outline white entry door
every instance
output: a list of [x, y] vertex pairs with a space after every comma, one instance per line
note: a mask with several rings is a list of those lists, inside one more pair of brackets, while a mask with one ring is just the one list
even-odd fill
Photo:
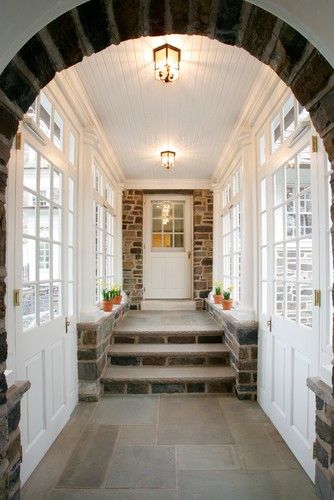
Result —
[[314, 302], [314, 290], [319, 287], [319, 273], [318, 232], [319, 226], [317, 196], [317, 155], [311, 154], [309, 145], [304, 143], [303, 147], [283, 165], [272, 168], [270, 172], [260, 180], [260, 250], [259, 254], [260, 266], [259, 365], [258, 397], [261, 404], [309, 476], [314, 479], [313, 441], [315, 436], [314, 432], [315, 398], [306, 385], [306, 378], [319, 375], [319, 309]]
[[192, 219], [191, 212], [192, 200], [191, 196], [163, 195], [150, 195], [145, 197], [144, 238], [144, 299], [190, 299], [192, 291], [191, 282], [192, 242]]
[[77, 401], [77, 379], [74, 257], [75, 247], [75, 205], [76, 181], [74, 173], [66, 162], [61, 162], [52, 147], [44, 145], [23, 128], [22, 135], [22, 148], [13, 154], [11, 161], [15, 170], [16, 202], [15, 227], [15, 285], [17, 299], [15, 308], [16, 356], [16, 380], [30, 380], [31, 387], [24, 397], [22, 403], [22, 415], [20, 424], [22, 436], [23, 460], [20, 479], [24, 483], [53, 442], [67, 421]]

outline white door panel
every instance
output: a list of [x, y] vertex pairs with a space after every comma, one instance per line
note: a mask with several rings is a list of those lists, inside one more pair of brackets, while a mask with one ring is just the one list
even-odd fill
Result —
[[[145, 244], [144, 259], [144, 297], [148, 299], [191, 299], [191, 253], [192, 243], [191, 198], [187, 196], [169, 195], [168, 197], [161, 195], [145, 196], [144, 239]], [[163, 213], [161, 208], [165, 205], [170, 206], [170, 216], [163, 223]]]
[[[309, 146], [304, 144], [295, 147], [295, 151], [279, 169], [275, 164], [260, 182], [260, 265], [259, 360], [260, 380], [259, 401], [309, 476], [314, 480], [314, 463], [312, 455], [312, 449], [314, 438], [314, 422], [315, 402], [306, 385], [307, 377], [318, 375], [319, 331], [319, 311], [313, 306], [313, 290], [318, 287], [319, 280], [318, 263], [318, 242], [315, 232], [318, 227], [316, 163], [314, 155], [310, 154]], [[266, 376], [270, 382], [269, 386], [265, 380]]]
[[[73, 199], [69, 204], [70, 182], [74, 182], [76, 176], [71, 174], [71, 167], [62, 161], [57, 162], [57, 156], [46, 145], [41, 149], [40, 143], [26, 131], [22, 131], [24, 148], [16, 153], [16, 184], [15, 287], [21, 291], [21, 303], [15, 309], [16, 353], [16, 379], [28, 379], [31, 383], [31, 387], [23, 399], [21, 427], [23, 460], [21, 470], [21, 482], [24, 483], [45, 454], [67, 421], [77, 401], [76, 321], [74, 308], [68, 309], [70, 284], [74, 289], [74, 276], [69, 276], [69, 270], [74, 265], [73, 245], [70, 240], [76, 241], [75, 235], [69, 236], [68, 216], [71, 211], [75, 221]], [[69, 315], [70, 327], [65, 331], [65, 315]], [[71, 302], [75, 303], [73, 296]]]

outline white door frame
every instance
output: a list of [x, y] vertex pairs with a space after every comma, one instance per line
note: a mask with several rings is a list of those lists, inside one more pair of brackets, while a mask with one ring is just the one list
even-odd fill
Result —
[[193, 236], [193, 194], [161, 193], [156, 194], [144, 194], [143, 227], [143, 300], [146, 300], [146, 292], [148, 284], [147, 280], [148, 276], [147, 272], [148, 266], [148, 256], [151, 243], [151, 228], [150, 224], [151, 218], [150, 206], [152, 201], [161, 201], [165, 200], [176, 201], [178, 200], [185, 201], [187, 207], [189, 211], [188, 217], [184, 217], [186, 222], [187, 218], [190, 222], [190, 228], [188, 228], [189, 242], [189, 249], [185, 250], [190, 252], [190, 266], [189, 281], [190, 279], [189, 288], [189, 299], [193, 300], [194, 291], [193, 288], [193, 243], [194, 245]]

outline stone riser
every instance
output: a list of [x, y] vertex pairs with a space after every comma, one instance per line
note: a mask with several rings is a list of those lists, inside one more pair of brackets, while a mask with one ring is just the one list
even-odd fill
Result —
[[161, 335], [133, 334], [129, 333], [115, 334], [112, 336], [111, 343], [116, 344], [120, 344], [124, 343], [129, 344], [189, 344], [212, 343], [224, 343], [224, 335], [220, 334], [197, 333], [195, 334], [174, 334]]
[[127, 381], [121, 382], [103, 381], [104, 388], [104, 392], [110, 394], [169, 394], [176, 393], [181, 394], [202, 393], [213, 394], [217, 393], [222, 394], [229, 394], [233, 393], [234, 381], [230, 380], [226, 381], [215, 380], [208, 382], [164, 382], [141, 382]]
[[230, 365], [228, 352], [219, 355], [211, 356], [206, 355], [184, 356], [168, 356], [164, 355], [154, 356], [109, 356], [108, 363], [111, 367], [112, 365], [123, 366], [228, 366]]

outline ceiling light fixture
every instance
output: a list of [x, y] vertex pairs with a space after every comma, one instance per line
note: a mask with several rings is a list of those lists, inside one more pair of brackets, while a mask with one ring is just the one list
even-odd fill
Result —
[[170, 169], [175, 166], [175, 159], [176, 153], [172, 151], [164, 151], [160, 153], [161, 159], [161, 166], [167, 170], [171, 170]]
[[181, 50], [168, 44], [166, 44], [153, 50], [155, 69], [155, 78], [166, 83], [176, 81], [179, 77], [179, 70], [180, 64]]

